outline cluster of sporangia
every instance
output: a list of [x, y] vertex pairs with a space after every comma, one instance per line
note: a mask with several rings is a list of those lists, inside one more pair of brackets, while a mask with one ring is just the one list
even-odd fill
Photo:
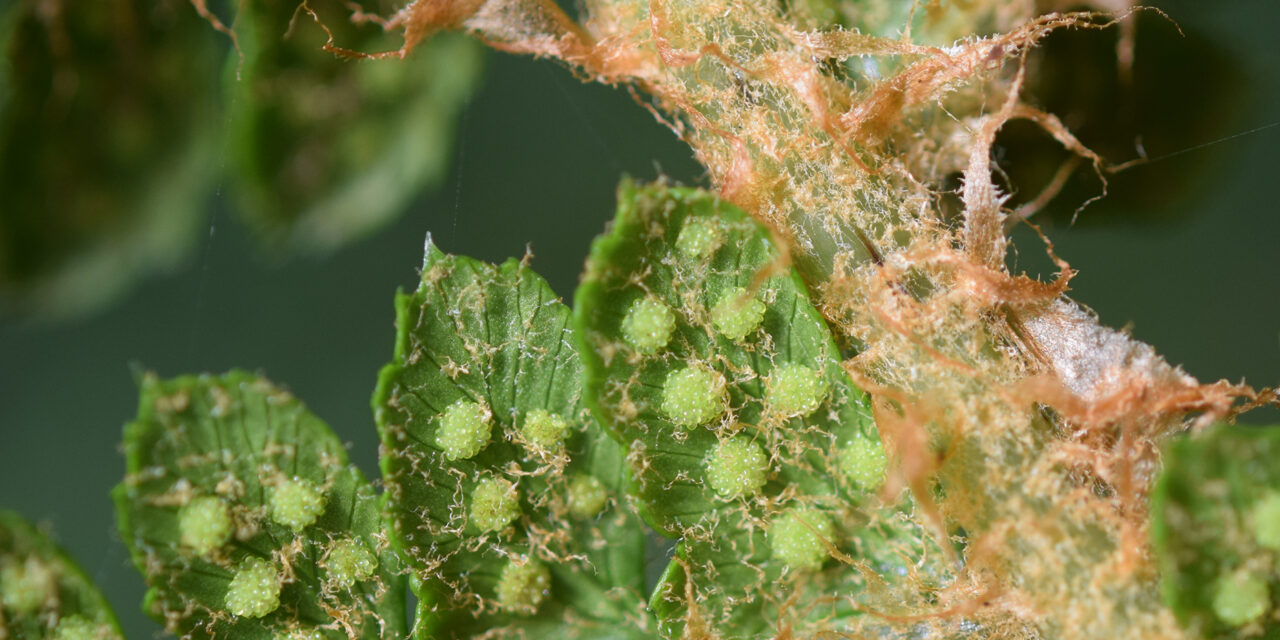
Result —
[[[211, 560], [233, 538], [232, 508], [224, 498], [205, 495], [193, 499], [178, 510], [179, 544], [197, 556]], [[278, 608], [283, 568], [263, 558], [249, 557], [240, 563], [229, 583], [225, 599], [227, 610], [236, 616], [261, 617]], [[272, 521], [297, 533], [312, 525], [324, 510], [325, 496], [321, 489], [304, 478], [280, 478], [276, 485], [268, 490], [268, 512]], [[341, 538], [329, 544], [322, 564], [328, 582], [336, 587], [346, 589], [371, 576], [377, 560], [366, 546], [349, 538]]]
[[[492, 413], [487, 407], [469, 400], [459, 400], [446, 408], [439, 418], [434, 441], [449, 462], [471, 459], [491, 443], [494, 428]], [[535, 613], [549, 592], [551, 580], [547, 565], [527, 554], [514, 557], [503, 565], [494, 596], [501, 610], [527, 615]], [[495, 475], [485, 474], [479, 478], [471, 492], [467, 521], [481, 534], [502, 531], [522, 516], [521, 492], [516, 483]], [[520, 431], [523, 441], [528, 444], [532, 455], [562, 452], [571, 429], [564, 416], [541, 409], [533, 409], [525, 414]], [[589, 475], [577, 474], [569, 481], [566, 498], [567, 511], [576, 519], [593, 519], [605, 508], [609, 495], [598, 479]]]
[[[662, 391], [661, 412], [668, 420], [686, 430], [708, 425], [722, 417], [727, 408], [727, 382], [724, 375], [704, 363], [690, 363], [669, 373]], [[754, 495], [763, 487], [770, 473], [770, 456], [749, 436], [737, 435], [719, 441], [705, 461], [706, 482], [722, 499]], [[827, 546], [820, 537], [830, 539], [831, 521], [818, 510], [799, 506], [774, 519], [769, 534], [774, 556], [799, 569], [816, 569], [828, 557]], [[768, 412], [781, 418], [804, 418], [814, 413], [822, 404], [830, 390], [821, 373], [804, 364], [789, 362], [775, 366], [766, 379], [764, 404]], [[648, 357], [665, 351], [676, 327], [676, 313], [656, 296], [648, 295], [633, 302], [620, 326], [622, 337], [636, 352]], [[741, 286], [722, 290], [707, 315], [716, 334], [735, 343], [751, 342], [768, 309], [764, 301]], [[839, 452], [839, 471], [851, 482], [873, 492], [884, 478], [886, 459], [880, 441], [854, 436]], [[722, 234], [714, 219], [690, 219], [679, 232], [674, 249], [689, 262], [707, 260], [722, 242]]]

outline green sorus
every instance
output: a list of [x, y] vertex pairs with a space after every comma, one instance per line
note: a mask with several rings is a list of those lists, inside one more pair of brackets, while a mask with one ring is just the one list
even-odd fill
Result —
[[676, 320], [674, 312], [663, 302], [652, 296], [647, 296], [636, 301], [631, 305], [622, 322], [621, 331], [626, 342], [642, 354], [654, 354], [666, 346], [675, 327]]
[[325, 635], [321, 630], [313, 627], [300, 627], [290, 630], [286, 635], [278, 635], [279, 640], [325, 640]]
[[677, 237], [676, 244], [677, 252], [689, 259], [704, 259], [710, 256], [720, 244], [721, 238], [721, 231], [716, 221], [712, 219], [698, 218], [692, 218], [687, 220]]
[[751, 495], [758, 491], [766, 482], [769, 469], [768, 457], [760, 447], [745, 436], [735, 436], [721, 442], [713, 448], [706, 462], [707, 480], [714, 491], [723, 498], [730, 498]]
[[54, 631], [53, 640], [115, 640], [119, 638], [109, 626], [94, 622], [79, 615], [72, 615], [58, 621]]
[[377, 558], [363, 543], [350, 538], [341, 538], [332, 543], [324, 559], [324, 565], [330, 584], [343, 588], [350, 588], [359, 582], [369, 578], [377, 567]]
[[759, 326], [766, 311], [766, 305], [745, 289], [738, 287], [722, 293], [710, 312], [712, 323], [717, 332], [731, 340], [739, 341]]
[[578, 474], [571, 480], [568, 490], [568, 506], [570, 513], [581, 518], [590, 518], [595, 516], [604, 508], [609, 496], [608, 491], [599, 480], [592, 476], [583, 474]]
[[282, 479], [270, 490], [269, 503], [272, 520], [297, 532], [313, 524], [324, 511], [325, 503], [325, 494], [310, 481], [298, 477]]
[[723, 413], [726, 405], [726, 386], [725, 379], [720, 373], [700, 365], [696, 365], [668, 374], [663, 391], [662, 412], [673, 422], [682, 427], [694, 427], [708, 423]]
[[278, 608], [281, 585], [281, 575], [276, 565], [269, 561], [256, 557], [249, 557], [240, 564], [229, 585], [225, 598], [226, 607], [235, 616], [257, 618], [267, 615]]
[[435, 442], [443, 451], [446, 458], [452, 461], [470, 458], [478, 453], [488, 445], [492, 427], [490, 410], [480, 404], [465, 400], [459, 400], [447, 408], [441, 416], [435, 438]]
[[1254, 535], [1258, 545], [1264, 548], [1280, 552], [1280, 492], [1272, 491], [1256, 502], [1252, 511], [1252, 522]]
[[838, 453], [838, 471], [848, 481], [867, 491], [876, 491], [883, 485], [887, 468], [887, 458], [883, 446], [879, 440], [860, 435], [852, 438]]
[[0, 567], [0, 604], [10, 611], [17, 614], [30, 614], [40, 609], [56, 597], [56, 578], [52, 569], [35, 557], [29, 557], [22, 561], [13, 560]]
[[223, 499], [213, 496], [201, 496], [193, 499], [181, 508], [178, 513], [179, 541], [182, 546], [190, 549], [200, 556], [208, 556], [216, 549], [227, 543], [231, 536], [233, 525], [229, 506]]
[[526, 615], [534, 614], [547, 595], [550, 588], [550, 576], [547, 567], [538, 560], [523, 558], [512, 558], [502, 570], [496, 590], [498, 604], [502, 609]]
[[827, 391], [827, 385], [820, 372], [802, 364], [787, 363], [779, 366], [769, 375], [766, 385], [766, 404], [770, 411], [788, 417], [807, 416], [817, 409], [822, 402]]
[[473, 491], [469, 513], [471, 524], [481, 531], [500, 530], [520, 516], [520, 493], [515, 484], [504, 479], [490, 476], [482, 479], [477, 483]]
[[834, 527], [830, 518], [815, 508], [807, 506], [800, 506], [788, 510], [777, 516], [769, 526], [768, 535], [773, 556], [795, 569], [812, 571], [819, 569], [829, 555], [828, 544], [832, 542]]
[[543, 409], [535, 409], [527, 412], [521, 431], [525, 440], [539, 449], [547, 451], [556, 451], [562, 448], [564, 439], [568, 432], [568, 425], [565, 419], [561, 416]]
[[1270, 593], [1265, 581], [1245, 571], [1239, 571], [1221, 577], [1217, 583], [1212, 604], [1214, 614], [1222, 621], [1233, 626], [1242, 626], [1256, 621], [1262, 617], [1270, 607]]

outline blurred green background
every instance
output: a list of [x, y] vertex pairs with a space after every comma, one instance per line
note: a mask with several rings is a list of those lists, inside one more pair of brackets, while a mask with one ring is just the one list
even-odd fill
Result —
[[[445, 250], [495, 262], [533, 250], [535, 266], [562, 296], [571, 296], [591, 239], [613, 215], [615, 185], [624, 173], [646, 181], [663, 175], [688, 184], [703, 184], [703, 174], [686, 147], [621, 90], [582, 84], [560, 65], [488, 52], [481, 86], [459, 118], [448, 176], [434, 192], [419, 197], [404, 216], [373, 234], [328, 254], [289, 258], [262, 252], [246, 227], [232, 223], [234, 205], [221, 187], [211, 200], [198, 249], [176, 271], [152, 277], [95, 314], [58, 322], [0, 319], [0, 504], [48, 526], [106, 592], [130, 637], [150, 637], [160, 628], [138, 611], [143, 587], [116, 532], [108, 491], [123, 474], [118, 445], [122, 425], [135, 414], [134, 366], [168, 375], [239, 367], [259, 371], [290, 388], [351, 445], [352, 459], [375, 476], [377, 440], [368, 403], [378, 369], [392, 354], [394, 290], [414, 285], [427, 232]], [[1071, 212], [1097, 185], [1081, 171], [1058, 208], [1039, 217], [1061, 255], [1080, 271], [1071, 293], [1113, 326], [1123, 326], [1202, 380], [1225, 378], [1264, 386], [1280, 383], [1280, 212], [1275, 202], [1280, 176], [1280, 125], [1162, 159], [1112, 177], [1113, 199], [1085, 210], [1072, 227]], [[1088, 142], [1116, 145], [1109, 157], [1122, 161], [1138, 133], [1152, 158], [1280, 121], [1280, 5], [1271, 0], [1162, 1], [1161, 6], [1189, 35], [1181, 39], [1171, 24], [1147, 15], [1139, 22], [1135, 91], [1096, 96], [1086, 89], [1114, 83], [1114, 66], [1105, 66], [1114, 33], [1088, 34], [1096, 40], [1074, 43], [1075, 33], [1051, 42], [1044, 102], [1057, 108]], [[1031, 185], [1039, 174], [1022, 152], [1060, 159], [1033, 134], [1013, 132], [1002, 138], [997, 153], [1016, 182], [1026, 166]], [[1048, 274], [1038, 241], [1025, 227], [1015, 233], [1017, 268]], [[1258, 412], [1254, 421], [1276, 420], [1275, 413]], [[1145, 50], [1148, 35], [1158, 48]]]

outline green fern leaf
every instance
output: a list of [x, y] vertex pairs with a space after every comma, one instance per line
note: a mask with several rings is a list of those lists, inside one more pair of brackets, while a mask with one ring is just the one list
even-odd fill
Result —
[[552, 638], [651, 637], [653, 624], [643, 608], [644, 528], [626, 506], [624, 454], [581, 406], [581, 370], [569, 327], [570, 311], [524, 262], [509, 261], [498, 268], [469, 258], [448, 256], [429, 243], [418, 291], [397, 296], [397, 338], [394, 361], [383, 370], [373, 404], [382, 440], [387, 515], [393, 537], [412, 568], [419, 600], [416, 637], [468, 637], [483, 633]]
[[[903, 558], [920, 558], [927, 539], [901, 509], [880, 506], [874, 496], [884, 482], [887, 461], [864, 394], [849, 381], [827, 326], [810, 302], [801, 279], [782, 263], [770, 234], [741, 211], [705, 192], [660, 186], [642, 188], [623, 183], [618, 213], [610, 232], [595, 241], [576, 301], [575, 321], [586, 366], [586, 396], [595, 413], [626, 445], [641, 515], [658, 531], [681, 539], [677, 555], [650, 602], [668, 635], [751, 637], [775, 633], [785, 627], [812, 632], [835, 629], [867, 600], [867, 591], [906, 583], [905, 574], [918, 574]], [[823, 603], [806, 610], [789, 609], [793, 596], [800, 602]]]
[[38, 531], [16, 513], [0, 509], [0, 638], [71, 640], [118, 640], [123, 637], [117, 620], [105, 598], [85, 575], [80, 567], [43, 534]]
[[404, 582], [381, 528], [375, 492], [359, 471], [349, 463], [343, 446], [330, 429], [289, 393], [250, 373], [232, 372], [220, 377], [206, 376], [162, 380], [148, 373], [142, 380], [138, 418], [125, 429], [126, 478], [114, 491], [121, 533], [149, 587], [144, 608], [171, 632], [190, 638], [253, 639], [302, 638], [399, 638], [405, 627]]
[[1200, 435], [1182, 438], [1170, 443], [1165, 452], [1165, 467], [1152, 495], [1153, 537], [1161, 571], [1162, 596], [1184, 624], [1210, 638], [1280, 637], [1276, 606], [1280, 599], [1280, 494], [1280, 427], [1217, 426]]

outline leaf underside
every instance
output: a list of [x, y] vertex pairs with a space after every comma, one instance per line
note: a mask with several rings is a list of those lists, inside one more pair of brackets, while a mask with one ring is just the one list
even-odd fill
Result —
[[[512, 260], [498, 267], [463, 257], [447, 256], [429, 243], [418, 291], [397, 296], [397, 337], [394, 361], [382, 370], [373, 405], [382, 441], [385, 508], [392, 535], [416, 578], [414, 587], [419, 599], [416, 637], [470, 637], [477, 634], [559, 638], [649, 637], [653, 626], [643, 608], [644, 537], [642, 524], [624, 504], [625, 474], [622, 452], [580, 404], [581, 374], [569, 327], [569, 310], [526, 264]], [[477, 452], [449, 460], [438, 440], [445, 411], [460, 403], [488, 414], [490, 432]], [[504, 566], [528, 560], [538, 561], [549, 569], [550, 584], [535, 612], [512, 610], [497, 596]], [[505, 482], [518, 491], [518, 511], [508, 523], [485, 529], [470, 512], [479, 484]], [[594, 478], [609, 496], [601, 511], [592, 517], [569, 512], [570, 484], [584, 477]], [[542, 411], [561, 417], [567, 427], [563, 445], [536, 443], [522, 431], [532, 413]]]
[[[173, 632], [192, 638], [397, 638], [405, 633], [404, 582], [381, 530], [376, 498], [372, 485], [349, 463], [344, 447], [330, 429], [290, 394], [255, 374], [235, 371], [222, 376], [193, 376], [164, 381], [149, 373], [142, 379], [138, 419], [125, 427], [126, 479], [114, 491], [121, 534], [149, 587], [144, 609]], [[279, 606], [260, 618], [230, 614], [228, 596], [236, 572], [254, 558], [268, 562], [280, 575]], [[225, 543], [203, 553], [184, 543], [180, 531], [184, 507], [211, 496], [225, 502], [233, 526]], [[304, 481], [323, 494], [323, 507], [300, 531], [279, 522], [271, 502], [272, 491], [281, 491], [286, 481]], [[329, 554], [340, 545], [358, 549], [376, 566], [355, 581], [337, 582]]]
[[[1280, 624], [1275, 623], [1275, 606], [1280, 603], [1280, 548], [1273, 534], [1280, 525], [1280, 511], [1264, 514], [1267, 499], [1280, 502], [1280, 427], [1215, 426], [1205, 433], [1173, 441], [1164, 452], [1165, 465], [1152, 496], [1153, 540], [1161, 572], [1161, 594], [1182, 623], [1210, 638], [1280, 637]], [[1256, 625], [1242, 626], [1229, 623], [1215, 614], [1215, 600], [1224, 581], [1243, 574], [1268, 585], [1267, 611]], [[1271, 547], [1266, 547], [1259, 533], [1268, 518], [1272, 521]]]
[[18, 638], [34, 640], [53, 638], [59, 633], [67, 634], [75, 627], [99, 640], [115, 640], [123, 637], [115, 616], [105, 598], [85, 575], [82, 569], [49, 539], [14, 512], [0, 510], [0, 638]]
[[[798, 274], [781, 264], [769, 233], [741, 211], [705, 192], [661, 186], [640, 188], [625, 182], [619, 196], [619, 210], [610, 232], [595, 242], [575, 302], [575, 322], [586, 367], [586, 397], [597, 416], [626, 445], [640, 513], [657, 531], [682, 538], [676, 556], [650, 602], [668, 636], [711, 634], [726, 637], [758, 637], [784, 631], [811, 633], [847, 627], [863, 604], [904, 606], [918, 600], [911, 585], [940, 579], [932, 561], [916, 566], [928, 539], [902, 507], [883, 506], [871, 495], [876, 487], [860, 487], [837, 472], [839, 450], [853, 440], [879, 442], [866, 395], [854, 386], [840, 366], [841, 359], [825, 322], [813, 307]], [[834, 528], [825, 540], [829, 556], [817, 570], [796, 570], [774, 556], [766, 530], [785, 510], [803, 506], [829, 517]], [[680, 424], [664, 406], [670, 377], [691, 367], [720, 373], [726, 388], [724, 408], [703, 425]], [[755, 443], [768, 458], [766, 481], [754, 494], [727, 497], [709, 485], [709, 465], [718, 444], [731, 439]], [[769, 399], [770, 376], [787, 364], [800, 364], [819, 374], [824, 384], [820, 403], [808, 415], [790, 416]], [[676, 318], [669, 338], [660, 349], [638, 348], [627, 334], [627, 313], [644, 299], [661, 301]], [[728, 292], [741, 288], [766, 305], [758, 326], [737, 340], [715, 323], [713, 310]], [[711, 244], [691, 242], [686, 227], [714, 240]]]

